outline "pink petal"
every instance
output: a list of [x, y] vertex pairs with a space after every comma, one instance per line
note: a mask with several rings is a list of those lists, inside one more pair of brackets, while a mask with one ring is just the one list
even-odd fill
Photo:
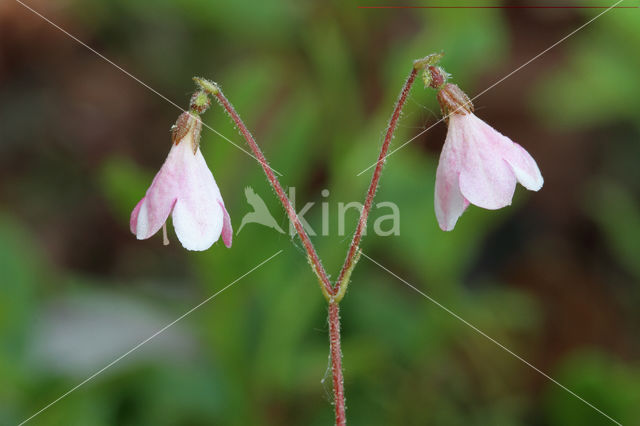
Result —
[[[131, 229], [136, 235], [137, 239], [147, 239], [156, 233], [166, 221], [173, 207], [177, 197], [178, 191], [178, 186], [175, 177], [179, 172], [180, 168], [178, 152], [178, 146], [173, 145], [164, 164], [156, 175], [145, 196], [134, 209], [131, 218]], [[135, 227], [133, 222], [135, 218]]]
[[179, 192], [177, 201], [174, 207], [172, 216], [174, 228], [178, 238], [183, 246], [189, 250], [205, 250], [218, 240], [221, 234], [224, 222], [224, 210], [218, 202], [221, 198], [217, 185], [199, 149], [194, 154], [191, 148], [191, 144], [184, 141], [178, 145], [183, 163], [183, 168], [177, 178], [179, 185]]
[[131, 232], [135, 235], [137, 234], [137, 223], [138, 219], [139, 211], [145, 199], [145, 197], [143, 197], [137, 204], [134, 208], [131, 214], [130, 221], [130, 228]]
[[459, 187], [460, 147], [457, 143], [461, 140], [458, 134], [455, 133], [461, 130], [450, 126], [440, 157], [436, 174], [436, 181], [434, 201], [435, 212], [440, 228], [445, 231], [449, 231], [453, 229], [457, 221], [469, 204], [462, 194]]
[[530, 190], [537, 191], [542, 187], [544, 181], [540, 171], [535, 161], [527, 151], [519, 145], [514, 142], [512, 148], [505, 154], [505, 159], [511, 167], [518, 181], [526, 188]]
[[232, 228], [230, 217], [222, 201], [219, 199], [219, 203], [222, 208], [224, 216], [223, 220], [222, 237], [224, 243], [227, 248], [230, 248], [232, 244], [233, 231]]
[[498, 209], [510, 205], [516, 185], [516, 177], [504, 158], [509, 151], [510, 147], [505, 141], [505, 137], [478, 118], [473, 114], [460, 115], [454, 114], [450, 116], [449, 132], [454, 131], [454, 144], [462, 147], [463, 156], [461, 162], [459, 180], [461, 193], [470, 203], [486, 209]]

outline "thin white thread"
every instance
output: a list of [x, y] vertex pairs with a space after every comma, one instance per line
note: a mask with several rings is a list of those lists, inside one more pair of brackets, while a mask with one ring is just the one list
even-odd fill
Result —
[[454, 317], [490, 341], [552, 382], [593, 409], [617, 425], [621, 426], [623, 425], [589, 402], [571, 390], [518, 355], [490, 336], [437, 301], [385, 267], [361, 251], [361, 255], [363, 256], [400, 281]]
[[185, 313], [150, 336], [142, 341], [132, 348], [99, 370], [88, 377], [77, 385], [20, 423], [18, 426], [21, 426], [28, 422], [85, 384], [90, 381], [109, 368], [126, 357], [139, 348], [168, 329], [223, 292], [254, 271], [268, 262], [284, 251], [280, 250], [241, 276]]
[[[473, 101], [524, 68], [545, 54], [549, 51], [568, 39], [606, 13], [613, 9], [624, 0], [620, 0], [572, 32], [555, 43], [502, 78], [481, 92], [470, 100]], [[447, 116], [456, 112], [461, 109], [464, 105], [459, 107], [448, 115], [443, 117], [439, 120], [398, 147], [386, 155], [382, 158], [366, 168], [355, 176], [359, 176], [378, 164], [380, 162], [384, 162], [387, 158], [413, 141], [446, 119]]]
[[[18, 3], [60, 31], [110, 64], [141, 85], [157, 95], [178, 109], [182, 112], [186, 112], [186, 110], [181, 107], [176, 103], [153, 88], [126, 70], [73, 35], [20, 0], [14, 0]], [[260, 160], [224, 135], [207, 124], [203, 122], [204, 126], [234, 146], [260, 163], [263, 164]], [[268, 167], [275, 173], [282, 177], [282, 174], [267, 164], [264, 164]]]

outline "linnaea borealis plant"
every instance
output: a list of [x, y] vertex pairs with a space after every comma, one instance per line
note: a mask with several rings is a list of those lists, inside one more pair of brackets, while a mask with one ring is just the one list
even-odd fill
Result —
[[199, 142], [202, 122], [199, 116], [210, 106], [210, 96], [217, 101], [233, 121], [261, 166], [302, 242], [312, 270], [328, 303], [329, 340], [336, 425], [346, 425], [346, 411], [341, 349], [339, 305], [345, 294], [353, 270], [359, 259], [361, 242], [392, 138], [409, 93], [420, 72], [426, 86], [434, 89], [449, 129], [441, 154], [435, 178], [435, 215], [441, 230], [451, 231], [469, 204], [492, 210], [510, 205], [518, 181], [526, 188], [536, 191], [542, 187], [543, 179], [536, 163], [526, 150], [498, 132], [475, 115], [472, 102], [459, 87], [448, 82], [449, 76], [439, 64], [443, 54], [437, 53], [415, 61], [393, 111], [354, 235], [338, 278], [332, 283], [312, 243], [280, 183], [249, 130], [217, 84], [199, 77], [193, 78], [198, 87], [191, 100], [189, 111], [182, 113], [172, 129], [173, 144], [166, 160], [145, 195], [135, 207], [131, 215], [131, 230], [139, 240], [149, 238], [163, 228], [164, 242], [168, 243], [166, 232], [166, 222], [170, 213], [179, 242], [188, 250], [206, 250], [221, 237], [225, 245], [231, 248], [232, 238], [231, 222], [218, 187], [200, 151]]

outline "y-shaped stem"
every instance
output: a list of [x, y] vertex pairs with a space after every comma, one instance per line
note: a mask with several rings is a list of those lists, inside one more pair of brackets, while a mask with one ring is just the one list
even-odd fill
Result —
[[402, 89], [387, 128], [386, 134], [368, 191], [358, 225], [346, 257], [343, 267], [335, 284], [332, 286], [310, 239], [296, 214], [295, 210], [252, 135], [238, 114], [217, 85], [201, 78], [193, 78], [203, 90], [215, 97], [234, 122], [261, 165], [267, 177], [295, 228], [303, 244], [308, 256], [309, 262], [320, 283], [320, 287], [329, 304], [329, 319], [330, 351], [332, 372], [336, 426], [346, 426], [346, 413], [340, 330], [339, 303], [344, 296], [350, 275], [359, 257], [359, 246], [375, 196], [389, 147], [392, 138], [410, 90], [419, 71], [436, 62], [442, 56], [430, 55], [425, 58], [414, 62], [414, 66]]

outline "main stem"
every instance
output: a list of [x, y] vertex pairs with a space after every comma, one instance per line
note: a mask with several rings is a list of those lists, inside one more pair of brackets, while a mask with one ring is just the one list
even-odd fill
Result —
[[352, 269], [355, 265], [360, 242], [367, 223], [368, 216], [370, 212], [380, 179], [382, 170], [385, 163], [389, 147], [403, 108], [418, 72], [422, 68], [414, 66], [402, 89], [387, 127], [387, 130], [366, 197], [364, 205], [359, 219], [358, 224], [344, 263], [335, 285], [338, 289], [337, 293], [344, 294], [339, 289], [349, 284], [345, 278], [349, 276]]
[[334, 397], [334, 402], [336, 426], [342, 426], [346, 425], [346, 417], [345, 400], [344, 383], [342, 367], [342, 357], [340, 331], [339, 302], [331, 301], [329, 304], [329, 320], [330, 342], [330, 351], [332, 370]]

